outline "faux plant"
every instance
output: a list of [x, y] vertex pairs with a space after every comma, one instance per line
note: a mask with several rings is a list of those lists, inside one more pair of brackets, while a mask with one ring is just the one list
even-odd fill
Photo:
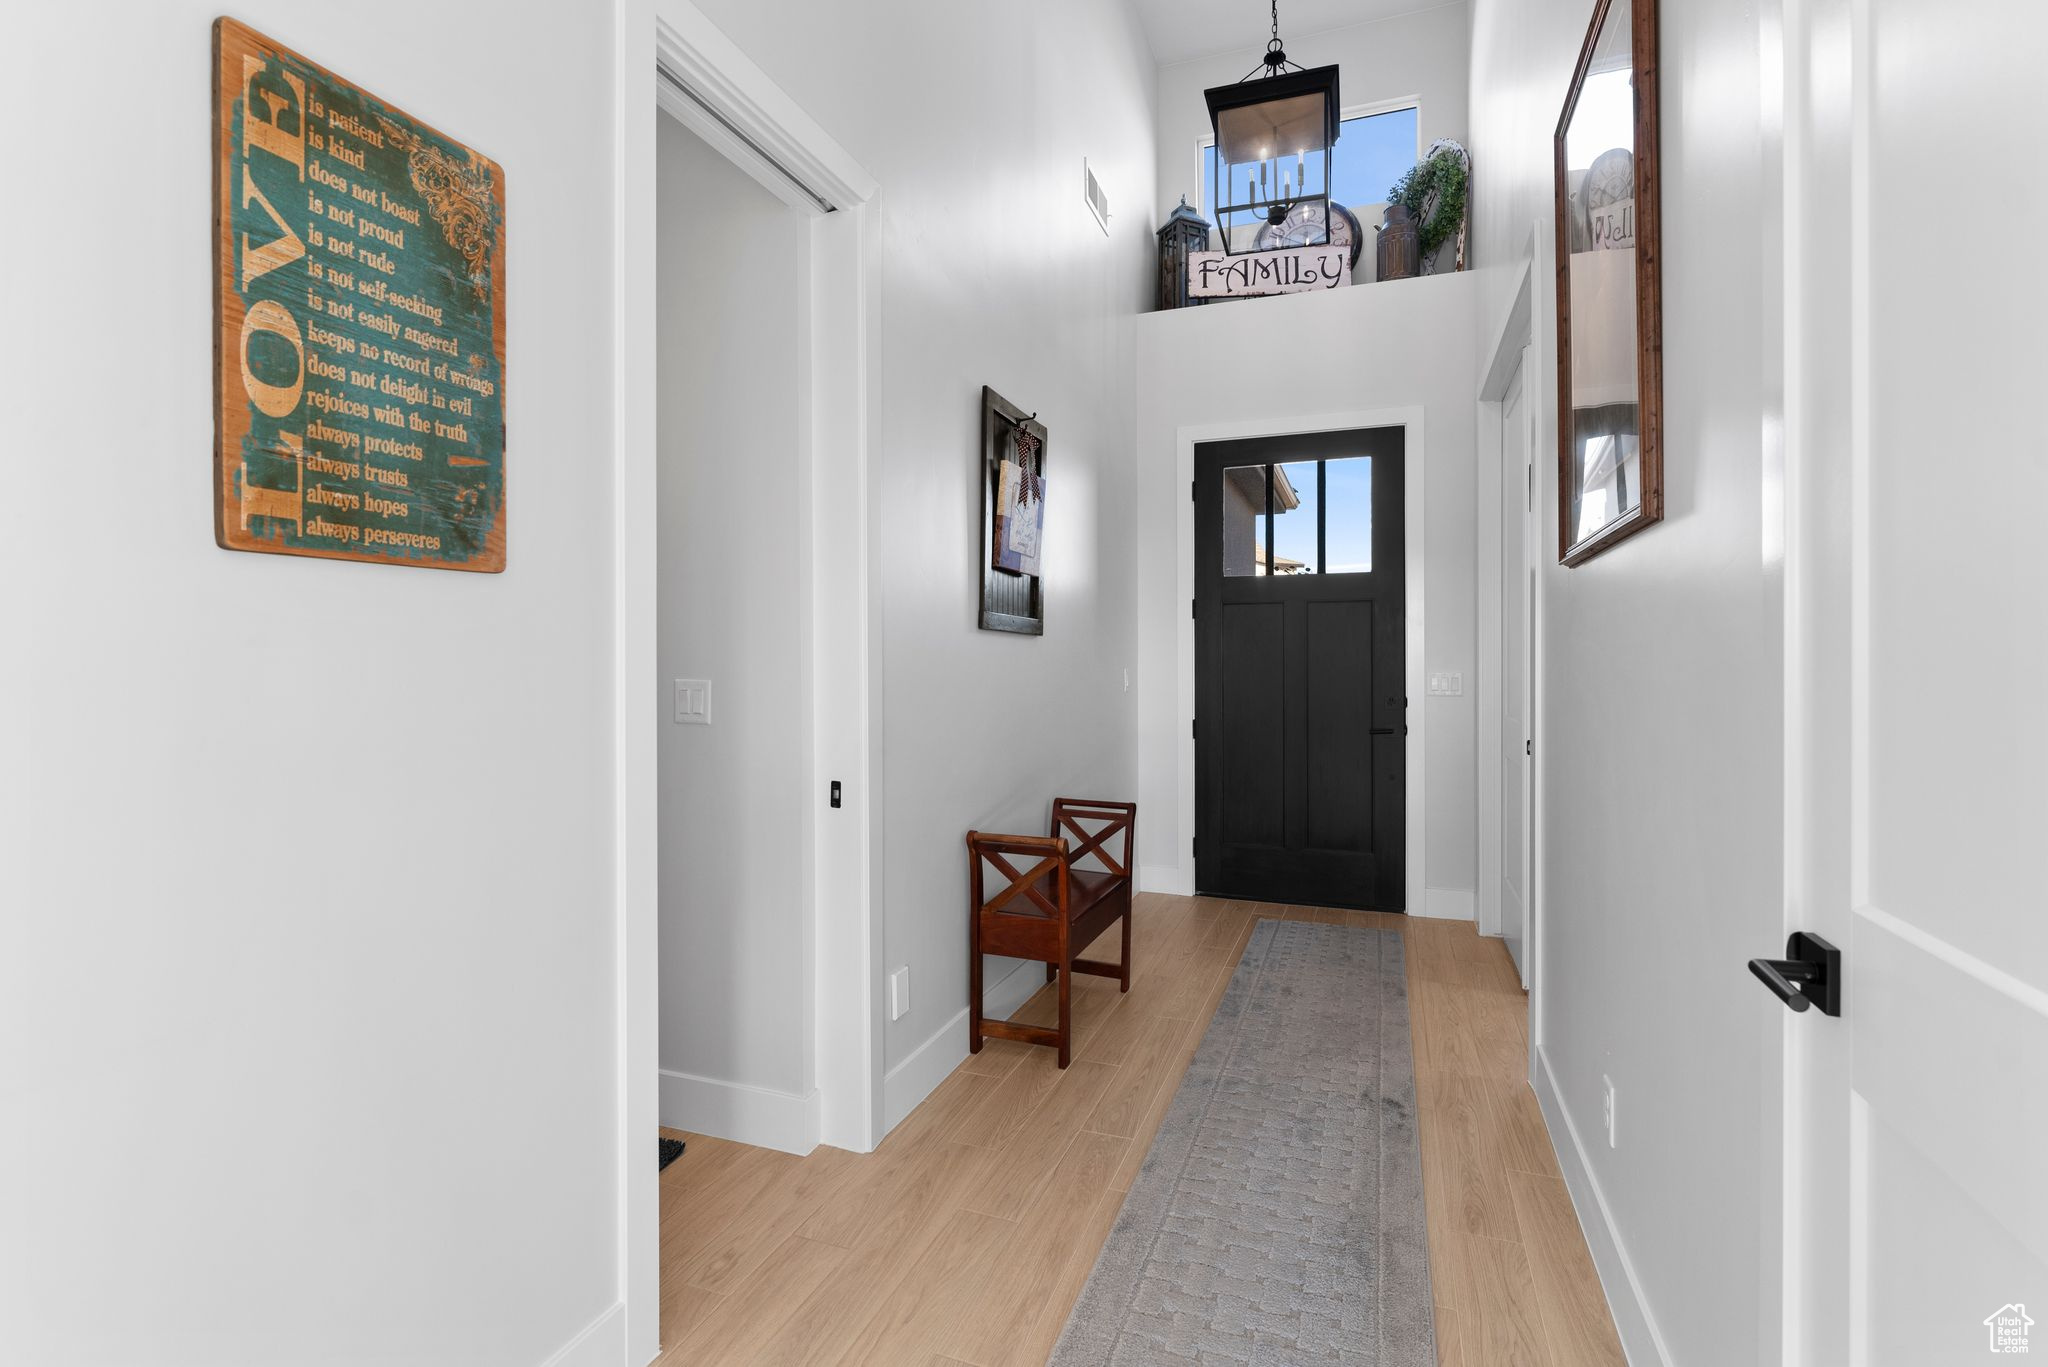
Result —
[[[1387, 201], [1405, 206], [1418, 221], [1420, 254], [1425, 257], [1433, 253], [1459, 229], [1465, 210], [1468, 174], [1461, 155], [1454, 148], [1442, 148], [1412, 167], [1388, 192]], [[1425, 210], [1434, 199], [1434, 211], [1425, 215]]]

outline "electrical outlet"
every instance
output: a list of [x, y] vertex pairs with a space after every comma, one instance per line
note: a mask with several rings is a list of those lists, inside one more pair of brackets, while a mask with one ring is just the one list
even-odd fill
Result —
[[904, 966], [891, 973], [889, 979], [889, 995], [890, 1017], [892, 1021], [900, 1019], [910, 1010], [909, 981], [909, 968]]
[[1617, 1147], [1616, 1090], [1611, 1078], [1603, 1075], [1603, 1114], [1608, 1143], [1611, 1149]]

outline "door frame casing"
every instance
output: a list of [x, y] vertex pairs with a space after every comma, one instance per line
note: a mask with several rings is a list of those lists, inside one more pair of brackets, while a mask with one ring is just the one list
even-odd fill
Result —
[[[662, 716], [656, 666], [657, 303], [651, 285], [658, 262], [655, 125], [663, 107], [777, 197], [812, 218], [807, 345], [801, 350], [808, 394], [799, 461], [804, 716], [807, 807], [801, 842], [811, 871], [804, 883], [805, 1104], [813, 1139], [864, 1152], [878, 1142], [882, 1085], [880, 822], [871, 797], [881, 789], [878, 657], [868, 591], [876, 546], [868, 474], [880, 423], [880, 244], [876, 181], [689, 0], [615, 0], [615, 329], [614, 794], [618, 1096], [617, 1170], [619, 1305], [564, 1349], [558, 1360], [621, 1348], [629, 1365], [649, 1361], [660, 1352], [659, 1183], [650, 1155], [660, 1115], [659, 810], [653, 729]], [[828, 197], [837, 211], [824, 214], [767, 160], [769, 156]], [[717, 117], [665, 91], [658, 67], [684, 80]], [[826, 821], [826, 776], [842, 780], [845, 807]], [[830, 420], [831, 460], [821, 456]]]
[[[1533, 228], [1505, 317], [1494, 331], [1494, 344], [1477, 392], [1477, 563], [1475, 704], [1477, 721], [1478, 799], [1476, 930], [1483, 935], [1500, 936], [1504, 927], [1500, 894], [1502, 851], [1500, 819], [1504, 804], [1503, 731], [1505, 720], [1501, 543], [1498, 530], [1507, 507], [1502, 468], [1503, 405], [1510, 380], [1522, 366], [1539, 367], [1545, 363], [1536, 334], [1534, 266], [1538, 235]], [[1535, 878], [1539, 747], [1530, 767], [1529, 806], [1526, 817], [1532, 875], [1525, 890], [1524, 979], [1533, 994], [1536, 975], [1535, 928], [1538, 898]], [[1525, 372], [1522, 381], [1524, 419], [1531, 425], [1529, 457], [1537, 470], [1543, 469], [1542, 393]], [[1526, 630], [1529, 647], [1529, 715], [1524, 719], [1532, 739], [1538, 722], [1534, 701], [1537, 680], [1539, 593], [1532, 595]]]
[[[1257, 437], [1278, 437], [1373, 427], [1403, 427], [1404, 647], [1409, 742], [1405, 788], [1405, 895], [1410, 915], [1425, 915], [1425, 869], [1426, 672], [1424, 666], [1424, 554], [1425, 410], [1419, 406], [1245, 419], [1178, 427], [1175, 433], [1177, 490], [1192, 488], [1195, 477], [1195, 447], [1202, 443]], [[1176, 753], [1176, 799], [1179, 830], [1185, 835], [1172, 867], [1174, 887], [1151, 889], [1192, 895], [1196, 882], [1192, 839], [1197, 829], [1195, 795], [1195, 622], [1191, 612], [1181, 615], [1176, 634], [1176, 704], [1181, 723]], [[1192, 498], [1180, 498], [1176, 521], [1176, 580], [1178, 600], [1192, 604], [1195, 597], [1195, 506]]]

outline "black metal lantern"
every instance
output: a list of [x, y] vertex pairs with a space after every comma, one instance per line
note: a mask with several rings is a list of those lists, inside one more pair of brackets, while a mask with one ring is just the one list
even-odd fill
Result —
[[[1212, 152], [1217, 220], [1226, 253], [1249, 249], [1260, 224], [1279, 227], [1291, 217], [1320, 224], [1320, 244], [1329, 242], [1331, 153], [1341, 127], [1337, 66], [1304, 69], [1288, 60], [1278, 33], [1277, 0], [1272, 6], [1272, 37], [1261, 64], [1235, 84], [1205, 90], [1214, 136]], [[1319, 212], [1312, 217], [1303, 211], [1311, 205]]]
[[1211, 226], [1196, 210], [1189, 206], [1184, 195], [1179, 204], [1159, 231], [1158, 284], [1158, 308], [1163, 310], [1187, 306], [1191, 302], [1188, 296], [1188, 259], [1191, 253], [1209, 250]]

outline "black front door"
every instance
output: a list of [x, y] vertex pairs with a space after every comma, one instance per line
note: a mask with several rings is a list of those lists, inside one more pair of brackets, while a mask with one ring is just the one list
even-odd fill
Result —
[[1199, 891], [1228, 897], [1393, 911], [1405, 910], [1405, 682], [1403, 491], [1403, 428], [1375, 429], [1199, 444], [1196, 448], [1196, 866]]

